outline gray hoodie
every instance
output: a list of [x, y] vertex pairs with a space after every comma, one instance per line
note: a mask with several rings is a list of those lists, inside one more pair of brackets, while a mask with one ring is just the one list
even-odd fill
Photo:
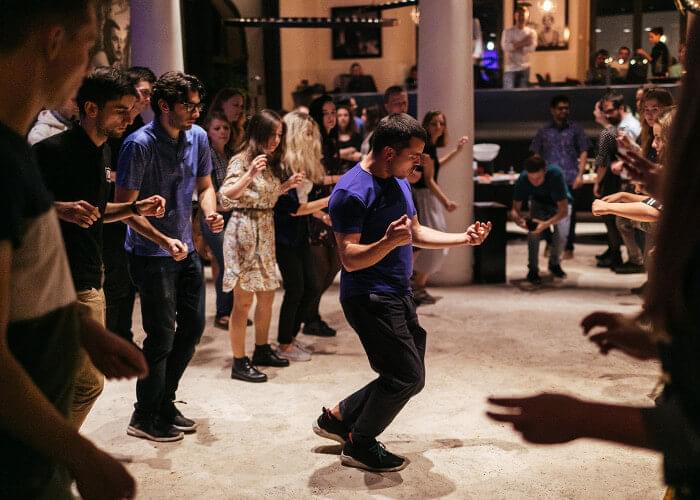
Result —
[[30, 131], [27, 137], [28, 143], [32, 145], [52, 136], [65, 131], [69, 128], [69, 122], [61, 117], [57, 113], [50, 110], [42, 110], [39, 114], [36, 122]]

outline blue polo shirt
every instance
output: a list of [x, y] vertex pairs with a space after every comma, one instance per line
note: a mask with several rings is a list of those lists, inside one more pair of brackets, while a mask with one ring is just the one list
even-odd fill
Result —
[[[362, 169], [359, 163], [343, 175], [331, 194], [329, 209], [334, 232], [345, 234], [360, 234], [360, 244], [373, 244], [384, 236], [389, 225], [404, 215], [414, 217], [416, 213], [411, 193], [410, 185], [407, 180], [393, 177], [386, 179], [379, 178]], [[341, 301], [354, 296], [365, 295], [372, 293], [406, 295], [410, 294], [410, 279], [412, 272], [412, 245], [405, 245], [394, 249], [375, 265], [358, 271], [350, 272], [343, 269], [341, 274], [340, 297]]]
[[[165, 214], [163, 218], [148, 217], [151, 224], [158, 230], [169, 237], [178, 239], [187, 245], [190, 251], [194, 250], [192, 235], [192, 198], [199, 177], [209, 176], [212, 169], [212, 162], [207, 134], [201, 127], [194, 124], [190, 130], [182, 131], [177, 139], [173, 139], [167, 134], [158, 121], [154, 119], [128, 137], [122, 146], [119, 157], [117, 173], [117, 185], [122, 188], [139, 191], [139, 200], [158, 194], [166, 199]], [[170, 255], [167, 251], [134, 231], [128, 227], [125, 245], [126, 251], [142, 256], [165, 257]]]

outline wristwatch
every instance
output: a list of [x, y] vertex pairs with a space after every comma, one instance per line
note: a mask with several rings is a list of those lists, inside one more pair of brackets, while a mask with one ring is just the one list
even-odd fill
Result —
[[130, 211], [136, 215], [140, 215], [139, 209], [138, 208], [137, 201], [133, 201], [130, 206]]

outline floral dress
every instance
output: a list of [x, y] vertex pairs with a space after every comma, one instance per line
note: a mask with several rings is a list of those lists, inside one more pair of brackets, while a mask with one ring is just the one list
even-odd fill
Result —
[[[232, 200], [220, 193], [219, 202], [225, 210], [232, 209], [231, 216], [226, 228], [224, 238], [224, 262], [223, 291], [232, 291], [239, 281], [242, 289], [249, 292], [271, 291], [280, 288], [276, 270], [275, 235], [273, 209], [280, 194], [281, 182], [268, 168], [255, 177], [239, 198]], [[242, 155], [236, 155], [229, 164], [227, 175], [222, 188], [224, 190], [236, 183], [249, 168], [249, 164]]]

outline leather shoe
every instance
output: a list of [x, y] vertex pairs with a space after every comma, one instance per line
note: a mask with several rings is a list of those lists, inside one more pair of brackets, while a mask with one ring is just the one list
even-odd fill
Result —
[[231, 374], [231, 378], [245, 381], [258, 383], [267, 381], [267, 375], [257, 370], [251, 363], [250, 359], [247, 356], [242, 358], [234, 358], [232, 370]]

